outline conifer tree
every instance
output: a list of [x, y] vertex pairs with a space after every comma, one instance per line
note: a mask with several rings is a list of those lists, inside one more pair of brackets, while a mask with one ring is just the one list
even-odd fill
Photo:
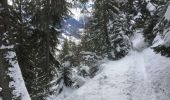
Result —
[[10, 60], [5, 58], [5, 57], [8, 52], [9, 50], [10, 52], [10, 46], [12, 45], [11, 41], [12, 39], [9, 29], [9, 11], [8, 7], [7, 0], [1, 0], [0, 3], [0, 87], [4, 90], [0, 92], [0, 97], [2, 97], [2, 99], [7, 100], [12, 100], [13, 96], [12, 92], [12, 88], [9, 87], [9, 82], [13, 80], [14, 79], [10, 79], [9, 75], [7, 74], [8, 70], [9, 67], [10, 69], [10, 63], [8, 63], [8, 60]]
[[159, 53], [164, 56], [169, 57], [170, 57], [170, 50], [169, 43], [166, 41], [170, 41], [168, 40], [169, 38], [169, 31], [164, 31], [167, 30], [168, 30], [170, 25], [170, 21], [169, 20], [165, 18], [165, 14], [168, 12], [166, 11], [170, 9], [168, 9], [170, 5], [170, 3], [168, 2], [165, 4], [163, 3], [164, 6], [160, 9], [160, 13], [159, 20], [160, 20], [154, 28], [153, 32], [156, 36], [157, 35], [161, 36], [164, 41], [164, 43], [157, 46], [153, 48], [156, 53]]
[[[128, 43], [123, 45], [121, 43], [127, 41], [126, 39], [128, 39], [126, 36], [128, 36], [130, 33], [126, 23], [127, 22], [126, 19], [123, 21], [122, 18], [125, 18], [121, 8], [120, 5], [124, 3], [125, 2], [118, 2], [114, 0], [103, 0], [105, 1], [96, 0], [94, 4], [95, 8], [92, 20], [91, 20], [89, 25], [87, 25], [88, 29], [87, 28], [87, 32], [83, 38], [87, 40], [85, 41], [89, 46], [91, 52], [95, 52], [99, 55], [107, 54], [109, 58], [114, 59], [118, 56], [114, 56], [117, 55], [121, 54], [123, 55], [117, 58], [120, 58], [126, 55], [128, 51], [129, 48], [122, 50], [124, 51], [119, 51], [121, 49], [115, 49], [118, 46], [115, 45], [124, 46], [129, 47], [130, 44], [128, 40]], [[116, 42], [118, 43], [116, 44], [115, 38], [116, 39], [121, 37], [122, 41], [122, 42]], [[126, 50], [126, 54], [121, 52], [125, 52]], [[115, 35], [117, 34], [121, 34], [119, 35]], [[122, 24], [121, 24], [122, 22], [124, 23]], [[117, 53], [117, 54], [114, 53], [118, 52]], [[124, 35], [120, 35], [122, 34]], [[125, 40], [125, 36], [126, 38]], [[125, 47], [121, 47], [123, 48]], [[125, 24], [124, 22], [125, 21]], [[119, 52], [121, 53], [118, 53]]]
[[55, 89], [51, 89], [52, 86], [58, 84], [57, 82], [49, 83], [53, 80], [54, 76], [58, 75], [61, 66], [54, 56], [57, 44], [58, 44], [58, 40], [57, 38], [60, 32], [61, 26], [61, 22], [65, 17], [67, 13], [67, 9], [68, 3], [64, 0], [40, 0], [42, 1], [36, 0], [13, 0], [13, 5], [10, 6], [11, 22], [11, 28], [14, 34], [15, 39], [14, 39], [17, 56], [20, 65], [22, 70], [26, 85], [31, 96], [33, 100], [41, 100], [45, 99], [46, 96], [51, 94], [55, 92]]

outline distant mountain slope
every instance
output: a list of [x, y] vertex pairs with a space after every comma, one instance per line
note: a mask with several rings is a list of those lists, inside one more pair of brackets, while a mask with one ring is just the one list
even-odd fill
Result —
[[80, 37], [80, 28], [81, 30], [84, 26], [83, 27], [83, 23], [82, 23], [78, 20], [77, 20], [71, 16], [70, 17], [62, 22], [63, 33], [61, 33], [67, 36], [72, 36], [79, 39]]
[[[69, 38], [80, 39], [81, 34], [83, 29], [84, 29], [85, 25], [88, 21], [90, 16], [91, 16], [91, 14], [93, 6], [93, 1], [89, 0], [89, 2], [85, 5], [84, 5], [77, 1], [75, 1], [76, 3], [75, 7], [71, 8], [70, 9], [71, 13], [69, 17], [65, 20], [63, 21], [61, 25], [62, 25], [63, 32], [60, 36], [60, 39]], [[73, 3], [72, 1], [71, 3]]]

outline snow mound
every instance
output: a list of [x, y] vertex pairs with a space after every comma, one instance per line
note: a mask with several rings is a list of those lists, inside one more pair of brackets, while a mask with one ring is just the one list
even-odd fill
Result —
[[147, 47], [147, 43], [145, 42], [144, 37], [142, 34], [143, 30], [136, 30], [136, 31], [132, 39], [130, 40], [132, 40], [133, 48], [133, 49], [137, 51], [141, 51]]

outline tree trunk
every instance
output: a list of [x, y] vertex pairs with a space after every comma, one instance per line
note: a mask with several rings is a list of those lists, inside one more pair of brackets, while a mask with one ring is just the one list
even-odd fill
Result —
[[[2, 89], [2, 91], [0, 91], [0, 97], [4, 98], [2, 99], [5, 100], [12, 100], [12, 91], [9, 87], [10, 78], [9, 77], [7, 74], [9, 66], [9, 65], [4, 58], [4, 54], [9, 50], [1, 48], [0, 49], [0, 86]], [[0, 1], [0, 4], [1, 2], [3, 8], [4, 8], [2, 12], [0, 13], [4, 16], [0, 16], [1, 17], [0, 22], [0, 48], [1, 46], [2, 45], [3, 45], [5, 41], [2, 41], [2, 38], [4, 38], [4, 33], [7, 32], [9, 33], [9, 29], [8, 24], [9, 26], [8, 17], [9, 19], [7, 0], [4, 0]]]
[[107, 47], [107, 51], [106, 51], [109, 57], [110, 53], [111, 45], [109, 37], [108, 28], [107, 30], [107, 26], [108, 18], [107, 20], [106, 10], [107, 12], [106, 7], [107, 6], [104, 1], [103, 5], [104, 3], [103, 8], [103, 31], [105, 35], [105, 38]]
[[0, 50], [0, 86], [2, 89], [2, 91], [0, 93], [0, 97], [4, 98], [2, 99], [5, 100], [12, 100], [12, 95], [13, 97], [12, 92], [12, 91], [9, 87], [10, 78], [9, 77], [7, 74], [8, 69], [9, 65], [8, 64], [3, 57], [4, 51], [2, 50]]
[[46, 67], [48, 70], [49, 64], [49, 55], [50, 53], [49, 42], [50, 35], [49, 30], [49, 13], [50, 9], [49, 8], [50, 4], [50, 0], [47, 0], [46, 3], [46, 8], [47, 6], [46, 11], [46, 23], [45, 27], [46, 31], [45, 29], [46, 35]]

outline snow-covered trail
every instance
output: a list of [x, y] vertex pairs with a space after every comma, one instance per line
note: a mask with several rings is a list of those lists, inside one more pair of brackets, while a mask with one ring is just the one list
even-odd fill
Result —
[[55, 100], [170, 100], [170, 58], [167, 58], [155, 53], [152, 49], [147, 47], [143, 37], [142, 32], [141, 30], [138, 30], [135, 35], [132, 39], [133, 45], [133, 50], [125, 57], [117, 61], [110, 61], [106, 60], [104, 64], [100, 65], [102, 66], [102, 71], [92, 79], [88, 80], [82, 87], [74, 91], [67, 97], [54, 99]]
[[134, 56], [133, 65], [132, 69], [134, 70], [131, 70], [127, 73], [133, 73], [129, 76], [133, 77], [131, 79], [132, 84], [131, 82], [131, 87], [129, 88], [131, 97], [130, 96], [130, 100], [156, 100], [156, 95], [152, 87], [150, 75], [149, 77], [146, 66], [146, 60], [145, 62], [146, 57], [144, 52], [134, 52], [136, 56]]
[[[130, 52], [126, 57], [118, 61], [106, 61], [106, 63], [102, 64], [104, 70], [100, 73], [98, 75], [88, 82], [82, 87], [76, 91], [70, 96], [65, 99], [66, 100], [170, 100], [170, 89], [166, 87], [167, 85], [166, 83], [162, 83], [161, 79], [158, 75], [166, 77], [165, 79], [164, 77], [164, 82], [170, 81], [170, 77], [167, 75], [170, 75], [170, 72], [165, 70], [170, 68], [170, 63], [168, 58], [163, 57], [159, 54], [155, 54], [151, 49], [147, 48], [141, 52], [135, 51]], [[160, 81], [154, 82], [156, 78]], [[158, 87], [155, 85], [157, 84], [161, 85]], [[163, 93], [161, 89], [165, 89]], [[166, 71], [166, 74], [162, 73]], [[151, 68], [153, 67], [154, 69]]]

